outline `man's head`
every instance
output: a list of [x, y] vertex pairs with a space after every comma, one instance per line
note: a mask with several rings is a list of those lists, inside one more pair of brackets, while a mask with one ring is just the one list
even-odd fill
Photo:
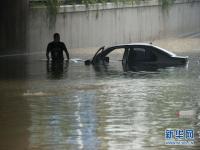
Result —
[[60, 41], [60, 37], [59, 33], [54, 33], [54, 37], [53, 35], [54, 39], [55, 40], [53, 41], [58, 42]]

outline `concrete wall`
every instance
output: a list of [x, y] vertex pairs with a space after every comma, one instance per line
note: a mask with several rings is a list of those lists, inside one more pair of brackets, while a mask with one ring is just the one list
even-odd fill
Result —
[[26, 25], [27, 5], [28, 0], [4, 0], [1, 2], [0, 9], [0, 17], [1, 21], [0, 26], [0, 54], [19, 52], [25, 51], [26, 39]]
[[77, 48], [98, 47], [104, 45], [112, 45], [122, 43], [128, 43], [142, 41], [152, 41], [155, 39], [162, 38], [168, 36], [176, 36], [193, 32], [200, 32], [200, 0], [190, 1], [192, 0], [177, 0], [175, 4], [167, 11], [162, 9], [157, 0], [151, 0], [135, 5], [125, 5], [121, 4], [117, 5], [114, 4], [94, 5], [88, 8], [84, 6], [66, 6], [61, 7], [57, 16], [57, 20], [53, 29], [49, 29], [48, 18], [44, 8], [33, 8], [30, 10], [29, 23], [29, 52], [45, 51], [47, 43], [52, 40], [52, 34], [58, 31], [61, 35], [61, 40], [65, 42], [68, 48]]

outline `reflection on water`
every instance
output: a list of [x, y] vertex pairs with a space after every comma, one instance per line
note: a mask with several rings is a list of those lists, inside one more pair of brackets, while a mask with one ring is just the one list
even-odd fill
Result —
[[59, 79], [63, 78], [63, 75], [66, 74], [69, 62], [67, 61], [56, 62], [52, 61], [47, 61], [46, 64], [47, 64], [47, 68], [48, 78], [51, 79]]
[[28, 129], [31, 125], [30, 120], [30, 108], [28, 103], [26, 99], [20, 94], [22, 93], [27, 89], [26, 85], [24, 81], [19, 79], [15, 79], [17, 80], [0, 80], [0, 149], [5, 150], [23, 150], [28, 149], [29, 145], [29, 133]]
[[[198, 62], [200, 55], [189, 53], [190, 59], [188, 67], [170, 68], [160, 69], [152, 71], [124, 72], [121, 63], [112, 63], [106, 66], [85, 66], [82, 61], [71, 61], [58, 64], [54, 64], [45, 60], [40, 60], [41, 56], [34, 56], [16, 59], [14, 63], [14, 68], [12, 67], [13, 61], [8, 59], [2, 60], [3, 64], [8, 64], [9, 68], [4, 65], [0, 66], [2, 71], [0, 89], [1, 99], [0, 112], [1, 144], [4, 148], [16, 147], [15, 149], [46, 150], [81, 149], [91, 150], [98, 149], [108, 149], [113, 150], [120, 149], [149, 149], [155, 150], [166, 149], [200, 149], [200, 141], [198, 137], [198, 131], [200, 131], [200, 117], [199, 113], [200, 101], [199, 102], [200, 95], [199, 91], [200, 85], [200, 66]], [[190, 128], [195, 130], [195, 146], [168, 146], [164, 144], [164, 130], [167, 128], [181, 128], [185, 129]], [[177, 112], [185, 110], [196, 110], [196, 115], [189, 117], [177, 117]], [[6, 79], [7, 73], [15, 77], [15, 71], [12, 70], [16, 70], [17, 78], [10, 78]], [[22, 77], [18, 78], [21, 72]], [[10, 145], [2, 143], [10, 143]], [[21, 146], [23, 142], [24, 146]]]
[[30, 110], [29, 105], [26, 99], [26, 98], [23, 97], [21, 93], [23, 93], [27, 88], [26, 83], [27, 69], [26, 71], [27, 59], [24, 57], [20, 57], [22, 58], [16, 57], [3, 57], [1, 58], [0, 59], [0, 149], [5, 150], [10, 150], [14, 149], [17, 150], [21, 150], [28, 149], [29, 145], [29, 134], [28, 129], [30, 125]]

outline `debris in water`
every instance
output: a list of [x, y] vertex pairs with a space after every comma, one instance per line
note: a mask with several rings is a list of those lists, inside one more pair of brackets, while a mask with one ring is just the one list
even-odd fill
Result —
[[31, 92], [27, 91], [26, 93], [23, 93], [23, 96], [46, 96], [50, 95], [50, 94], [42, 92]]

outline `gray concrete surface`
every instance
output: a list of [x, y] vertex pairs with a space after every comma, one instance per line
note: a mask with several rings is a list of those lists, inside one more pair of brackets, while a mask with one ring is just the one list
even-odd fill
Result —
[[120, 4], [120, 5], [109, 4], [99, 5], [93, 5], [87, 9], [84, 5], [72, 6], [64, 6], [60, 8], [55, 24], [55, 28], [49, 29], [48, 17], [45, 8], [31, 8], [29, 14], [28, 38], [29, 52], [40, 52], [45, 51], [47, 43], [52, 40], [52, 34], [58, 31], [61, 35], [61, 40], [64, 41], [69, 49], [78, 48], [99, 47], [103, 45], [112, 45], [122, 43], [127, 43], [147, 41], [152, 41], [163, 38], [170, 37], [175, 37], [186, 34], [195, 33], [200, 31], [200, 1], [196, 0], [192, 2], [185, 0], [179, 0], [167, 11], [162, 9], [157, 0], [152, 0], [154, 1], [142, 2], [137, 5]]

